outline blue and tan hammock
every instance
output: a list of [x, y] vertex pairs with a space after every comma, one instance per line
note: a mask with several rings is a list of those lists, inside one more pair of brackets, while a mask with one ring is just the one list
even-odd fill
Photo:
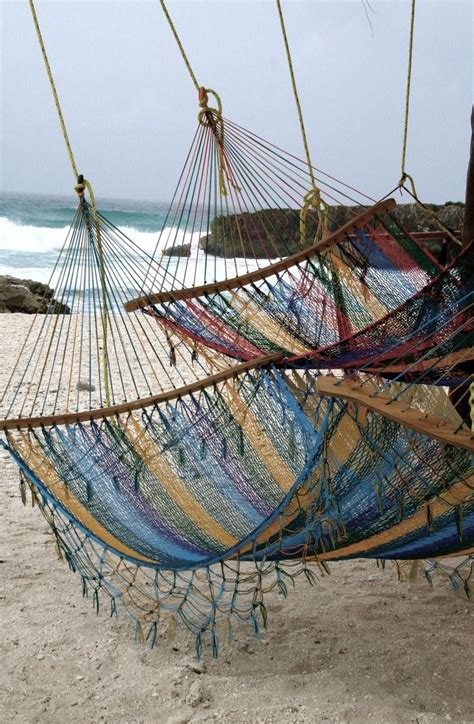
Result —
[[[169, 363], [169, 340], [149, 315], [124, 313], [123, 304], [142, 279], [151, 261], [82, 199], [57, 267], [56, 298], [70, 306], [72, 314], [46, 314], [33, 319], [29, 338], [38, 341], [24, 348], [4, 396], [4, 444], [21, 468], [23, 483], [29, 485], [55, 535], [59, 551], [100, 606], [101, 592], [110, 598], [112, 611], [122, 602], [134, 620], [138, 635], [154, 640], [163, 612], [184, 623], [195, 633], [199, 650], [206, 632], [216, 651], [218, 631], [234, 621], [251, 620], [254, 628], [265, 620], [264, 590], [277, 584], [283, 592], [294, 575], [314, 576], [313, 568], [339, 558], [425, 559], [449, 554], [465, 555], [465, 567], [457, 570], [452, 582], [470, 594], [467, 557], [473, 543], [474, 510], [472, 466], [472, 437], [443, 387], [408, 384], [402, 375], [384, 384], [369, 371], [323, 378], [317, 369], [293, 369], [280, 353], [234, 366], [227, 356], [209, 355], [204, 347], [175, 346], [172, 367]], [[444, 338], [430, 349], [436, 359], [443, 357]]]
[[[430, 559], [427, 576], [447, 554], [461, 559], [448, 573], [454, 587], [471, 596], [474, 537], [473, 437], [465, 413], [472, 348], [470, 247], [448, 268], [402, 227], [390, 199], [343, 219], [337, 202], [368, 202], [351, 188], [324, 174], [316, 187], [315, 169], [230, 122], [208, 104], [207, 92], [200, 88], [199, 126], [153, 257], [149, 257], [97, 211], [89, 182], [78, 179], [79, 206], [52, 278], [58, 306], [34, 318], [1, 400], [3, 445], [19, 465], [23, 499], [27, 485], [55, 535], [58, 552], [81, 577], [84, 593], [91, 592], [96, 610], [106, 596], [113, 614], [122, 603], [135, 624], [137, 636], [155, 642], [161, 624], [183, 623], [195, 634], [198, 654], [208, 634], [214, 654], [222, 631], [228, 635], [234, 622], [250, 621], [255, 632], [266, 619], [264, 593], [276, 585], [283, 594], [298, 574], [314, 583], [316, 571], [327, 572], [327, 561], [357, 557], [415, 561]], [[29, 0], [74, 170], [75, 165], [33, 5]], [[441, 229], [445, 244], [457, 235]]]

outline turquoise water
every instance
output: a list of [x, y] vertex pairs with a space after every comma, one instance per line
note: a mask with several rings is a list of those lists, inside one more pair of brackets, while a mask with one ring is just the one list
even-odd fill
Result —
[[[57, 257], [58, 250], [64, 242], [77, 207], [73, 196], [67, 197], [25, 194], [1, 193], [0, 198], [0, 274], [8, 274], [24, 278], [33, 278], [40, 281], [48, 281]], [[100, 209], [114, 225], [118, 227], [145, 251], [151, 254], [155, 247], [159, 232], [165, 222], [169, 204], [146, 201], [114, 200], [109, 199], [97, 202]]]

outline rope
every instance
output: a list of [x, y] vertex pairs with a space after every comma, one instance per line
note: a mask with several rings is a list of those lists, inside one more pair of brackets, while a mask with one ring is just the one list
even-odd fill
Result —
[[318, 229], [318, 237], [321, 237], [327, 230], [327, 215], [328, 207], [321, 197], [321, 193], [316, 183], [309, 148], [301, 105], [297, 88], [291, 53], [281, 4], [281, 0], [276, 0], [277, 9], [284, 43], [289, 70], [292, 88], [298, 115], [301, 133], [307, 164], [309, 174], [312, 185], [312, 189], [306, 194], [300, 216], [300, 241], [303, 247], [306, 245], [305, 235], [306, 229], [306, 216], [310, 207], [316, 208], [319, 222]]
[[104, 339], [103, 344], [103, 358], [104, 388], [106, 404], [110, 407], [111, 401], [109, 378], [109, 371], [107, 341], [108, 335], [108, 315], [107, 294], [106, 290], [104, 256], [98, 214], [92, 187], [89, 181], [83, 178], [79, 173], [69, 138], [60, 102], [46, 50], [33, 0], [28, 0], [37, 36], [47, 73], [60, 124], [64, 140], [73, 172], [77, 180], [75, 189], [82, 200], [86, 187], [90, 197], [90, 202], [96, 235], [99, 258], [99, 268], [102, 297], [102, 315]]
[[108, 346], [108, 318], [109, 312], [108, 307], [104, 253], [99, 218], [92, 186], [90, 182], [82, 176], [79, 176], [75, 189], [80, 199], [84, 198], [84, 190], [87, 189], [89, 195], [93, 221], [96, 234], [99, 265], [99, 272], [102, 301], [102, 307], [101, 311], [103, 335], [102, 362], [104, 382], [104, 391], [106, 406], [110, 406], [112, 402], [111, 398], [110, 377]]
[[[405, 169], [408, 137], [411, 85], [413, 61], [414, 30], [416, 7], [416, 0], [412, 0], [411, 11], [409, 40], [407, 77], [405, 103], [405, 111], [403, 135], [401, 161], [401, 176], [398, 185], [399, 188], [404, 189], [413, 197], [416, 203], [434, 218], [442, 229], [449, 237], [453, 241], [458, 245], [462, 246], [462, 242], [442, 223], [435, 212], [424, 205], [421, 201], [417, 193], [413, 177]], [[411, 190], [407, 188], [406, 181], [410, 184]]]
[[[224, 123], [222, 115], [222, 105], [221, 100], [217, 92], [209, 88], [205, 88], [200, 85], [192, 68], [180, 38], [166, 6], [164, 0], [159, 0], [162, 9], [178, 47], [185, 65], [198, 94], [200, 110], [198, 114], [198, 120], [201, 125], [211, 128], [217, 143], [218, 149], [218, 162], [219, 186], [221, 195], [226, 196], [228, 193], [225, 181], [226, 177], [229, 184], [237, 190], [240, 190], [229, 171], [224, 149]], [[208, 94], [212, 94], [215, 98], [217, 102], [217, 108], [212, 108], [207, 104], [209, 103]]]
[[34, 24], [46, 69], [52, 92], [62, 131], [65, 143], [74, 175], [77, 179], [79, 175], [66, 127], [59, 99], [45, 47], [36, 12], [33, 0], [29, 0], [29, 4], [33, 19]]
[[200, 92], [200, 86], [194, 73], [179, 36], [174, 25], [166, 6], [164, 0], [159, 0], [161, 7], [166, 18], [181, 54], [186, 67], [193, 82], [197, 91]]
[[410, 103], [411, 83], [413, 59], [414, 24], [415, 20], [416, 0], [412, 0], [411, 12], [410, 29], [408, 60], [408, 66], [406, 90], [405, 105], [405, 113], [403, 137], [402, 147], [401, 168], [401, 177], [399, 183], [402, 187], [407, 177], [410, 181], [414, 191], [414, 185], [412, 177], [407, 174], [405, 168], [407, 144]]

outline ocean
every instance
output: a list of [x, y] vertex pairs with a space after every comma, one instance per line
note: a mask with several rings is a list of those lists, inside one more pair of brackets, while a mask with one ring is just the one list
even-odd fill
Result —
[[[50, 279], [59, 249], [64, 243], [77, 206], [76, 200], [72, 195], [67, 197], [31, 194], [0, 193], [0, 274], [46, 282]], [[99, 208], [110, 221], [119, 228], [143, 250], [151, 254], [155, 248], [159, 233], [165, 221], [169, 203], [107, 199], [100, 202]]]
[[[65, 241], [77, 207], [76, 199], [72, 196], [66, 197], [34, 194], [0, 193], [0, 274], [48, 283], [54, 288], [56, 279], [52, 275], [59, 251]], [[165, 228], [158, 250], [167, 245], [167, 239], [176, 238], [178, 243], [190, 244], [193, 264], [188, 266], [183, 258], [169, 257], [166, 262], [167, 273], [187, 287], [229, 277], [229, 263], [232, 268], [231, 276], [249, 271], [260, 266], [255, 260], [234, 259], [230, 262], [218, 257], [198, 253], [198, 243], [202, 232], [193, 233], [165, 226], [170, 202], [160, 202], [116, 199], [107, 199], [98, 201], [98, 209], [146, 254], [153, 255], [156, 251], [160, 233]]]

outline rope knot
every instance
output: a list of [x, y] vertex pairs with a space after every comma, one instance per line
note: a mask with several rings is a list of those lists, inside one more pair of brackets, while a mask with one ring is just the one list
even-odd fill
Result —
[[300, 211], [300, 243], [302, 247], [306, 246], [306, 219], [308, 211], [312, 208], [316, 210], [318, 221], [318, 226], [316, 236], [316, 240], [321, 239], [328, 231], [328, 204], [322, 199], [320, 189], [315, 185], [312, 189], [305, 194], [302, 207]]
[[81, 198], [85, 195], [84, 194], [86, 188], [86, 184], [84, 178], [85, 177], [81, 174], [77, 176], [77, 183], [74, 188], [79, 197]]
[[[200, 110], [198, 114], [198, 120], [201, 125], [211, 129], [217, 143], [218, 155], [218, 168], [220, 193], [226, 197], [228, 193], [226, 181], [236, 190], [241, 191], [234, 178], [227, 159], [224, 148], [224, 121], [222, 115], [222, 103], [218, 94], [213, 89], [201, 87], [198, 88], [198, 95]], [[217, 109], [209, 106], [209, 94], [212, 94], [216, 100]]]
[[[200, 125], [209, 126], [215, 131], [217, 124], [223, 125], [222, 114], [222, 104], [219, 95], [211, 89], [200, 86], [198, 92], [200, 110], [198, 114], [198, 118]], [[211, 94], [215, 97], [217, 108], [209, 107], [209, 94]]]

